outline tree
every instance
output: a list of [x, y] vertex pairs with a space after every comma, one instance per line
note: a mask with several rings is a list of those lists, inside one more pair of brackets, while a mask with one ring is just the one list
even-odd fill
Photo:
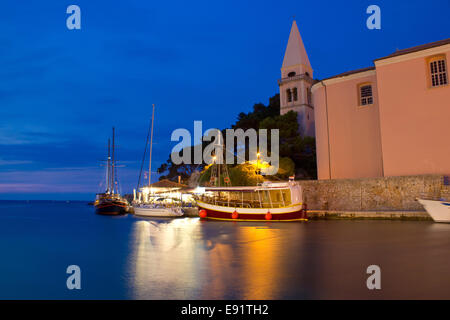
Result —
[[299, 125], [297, 119], [297, 113], [293, 111], [290, 111], [283, 115], [279, 115], [272, 117], [265, 118], [260, 124], [259, 129], [279, 129], [279, 137], [280, 157], [287, 157], [292, 159], [297, 169], [297, 175], [306, 178], [316, 178], [317, 176], [315, 149], [315, 138], [307, 136], [303, 137], [299, 134]]
[[173, 181], [177, 182], [180, 175], [181, 179], [181, 182], [185, 184], [189, 184], [189, 179], [195, 171], [200, 171], [204, 168], [204, 164], [194, 164], [193, 153], [192, 147], [186, 147], [181, 151], [181, 155], [182, 154], [186, 153], [190, 155], [190, 164], [180, 163], [182, 164], [176, 164], [172, 162], [170, 154], [168, 160], [164, 163], [157, 169], [157, 173], [160, 174], [159, 180], [167, 179]]

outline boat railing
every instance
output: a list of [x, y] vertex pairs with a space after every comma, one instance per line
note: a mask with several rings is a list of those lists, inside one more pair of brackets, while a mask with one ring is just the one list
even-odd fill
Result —
[[243, 200], [245, 201], [237, 200], [220, 199], [209, 197], [203, 197], [199, 200], [209, 204], [228, 207], [245, 208], [268, 208], [266, 209], [275, 208], [279, 208], [284, 207], [289, 204], [281, 202], [261, 202], [257, 200]]

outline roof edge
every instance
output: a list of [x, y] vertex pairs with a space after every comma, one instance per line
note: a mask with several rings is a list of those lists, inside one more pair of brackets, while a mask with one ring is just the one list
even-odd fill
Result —
[[433, 42], [412, 47], [400, 50], [397, 51], [387, 56], [383, 57], [373, 60], [374, 62], [377, 61], [388, 59], [395, 57], [412, 53], [420, 51], [450, 44], [450, 38], [446, 38], [448, 39], [445, 39]]

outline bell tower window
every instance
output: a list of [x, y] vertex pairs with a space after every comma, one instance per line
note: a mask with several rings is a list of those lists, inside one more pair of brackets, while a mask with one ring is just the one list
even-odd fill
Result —
[[312, 95], [311, 88], [309, 87], [306, 89], [307, 93], [307, 101], [308, 105], [310, 105], [311, 107], [312, 103]]
[[297, 88], [293, 88], [293, 100], [296, 101], [298, 100]]
[[292, 102], [292, 94], [291, 89], [288, 89], [286, 90], [287, 102]]

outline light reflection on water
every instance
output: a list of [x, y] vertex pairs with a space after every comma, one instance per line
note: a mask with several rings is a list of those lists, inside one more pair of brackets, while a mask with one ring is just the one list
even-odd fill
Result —
[[199, 244], [194, 239], [198, 225], [198, 219], [183, 219], [163, 220], [159, 219], [158, 222], [147, 220], [142, 220], [135, 223], [133, 227], [132, 242], [132, 252], [128, 260], [131, 269], [135, 276], [129, 285], [133, 288], [133, 294], [131, 298], [140, 299], [148, 297], [166, 299], [187, 299], [196, 294], [196, 289], [201, 283], [201, 277], [197, 263], [205, 260], [204, 250], [198, 248]]
[[[279, 284], [283, 277], [282, 251], [283, 241], [278, 229], [272, 225], [263, 223], [254, 225], [201, 221], [197, 218], [152, 221], [142, 220], [135, 223], [132, 244], [133, 251], [129, 259], [131, 269], [135, 276], [129, 285], [135, 289], [133, 298], [137, 298], [212, 299], [228, 298], [257, 299], [277, 298], [281, 288]], [[301, 228], [291, 240], [301, 242]]]
[[[197, 218], [161, 219], [144, 219], [133, 216], [109, 217], [95, 215], [93, 208], [83, 203], [33, 202], [0, 202], [0, 299], [276, 299], [339, 299], [356, 298], [367, 299], [450, 298], [450, 224], [414, 221], [311, 221], [307, 223], [294, 223], [254, 222], [246, 223], [211, 221], [201, 221]], [[380, 291], [369, 291], [366, 286], [366, 268], [373, 264], [380, 265], [382, 274]], [[72, 264], [80, 265], [82, 272], [82, 290], [68, 290], [66, 268]]]
[[[307, 223], [244, 223], [201, 221], [196, 217], [170, 220], [141, 220], [134, 224], [131, 244], [133, 249], [129, 259], [129, 266], [134, 274], [129, 283], [134, 299], [248, 299], [369, 298], [450, 298], [450, 259], [448, 252], [450, 241], [450, 225], [436, 224], [424, 222], [378, 221], [315, 221]], [[372, 264], [379, 264], [382, 270], [382, 291], [369, 291], [366, 286], [366, 267]]]

